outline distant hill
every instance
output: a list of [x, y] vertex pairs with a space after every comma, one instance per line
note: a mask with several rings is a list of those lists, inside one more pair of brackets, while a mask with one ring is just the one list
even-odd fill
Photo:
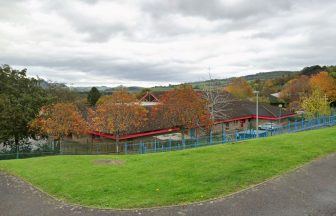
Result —
[[[323, 66], [316, 65], [312, 66], [306, 67], [299, 71], [278, 71], [260, 72], [255, 74], [243, 76], [241, 77], [250, 82], [257, 80], [262, 80], [275, 79], [280, 78], [293, 77], [297, 75], [305, 75], [310, 76], [318, 73], [321, 71], [327, 71], [336, 78], [336, 66]], [[140, 92], [145, 89], [144, 87], [134, 86], [129, 87], [121, 86], [114, 87], [100, 86], [96, 86], [98, 90], [104, 93], [108, 94], [122, 88], [132, 93], [136, 93]], [[218, 87], [227, 86], [231, 81], [234, 77], [223, 79], [215, 79], [211, 81]], [[149, 88], [153, 91], [166, 91], [172, 89], [182, 84], [174, 85], [170, 85], [165, 86], [156, 86]], [[210, 81], [208, 80], [202, 81], [185, 83], [183, 84], [188, 84], [192, 85], [196, 89], [200, 89]], [[90, 91], [91, 87], [72, 87], [72, 89], [78, 92], [82, 92], [82, 93]], [[51, 84], [43, 80], [42, 87], [47, 87]], [[56, 84], [61, 86], [65, 86], [65, 84]], [[57, 83], [53, 83], [54, 85]]]
[[[116, 91], [120, 89], [125, 89], [129, 92], [134, 93], [140, 92], [143, 88], [144, 89], [143, 87], [133, 86], [129, 87], [121, 86], [114, 87], [100, 86], [96, 86], [97, 89], [101, 92], [110, 93]], [[72, 89], [79, 92], [88, 92], [90, 91], [92, 87], [73, 87]]]
[[[90, 91], [92, 87], [72, 87], [73, 90], [80, 92], [88, 92]], [[110, 87], [104, 86], [98, 86], [96, 87], [99, 91], [103, 92], [106, 91], [110, 89]]]
[[[255, 74], [243, 76], [242, 77], [248, 81], [253, 81], [258, 79], [263, 80], [273, 79], [286, 77], [289, 76], [294, 76], [300, 73], [299, 71], [271, 71], [269, 72], [262, 72]], [[231, 81], [235, 77], [230, 77], [232, 78], [220, 79], [213, 79], [212, 82], [213, 82], [215, 86], [227, 86]], [[204, 85], [208, 83], [211, 80], [204, 80], [206, 81], [202, 81], [186, 83], [191, 85], [195, 88], [197, 89], [201, 89]], [[150, 88], [154, 91], [163, 91], [171, 89], [179, 85], [170, 85], [168, 86], [157, 86]]]

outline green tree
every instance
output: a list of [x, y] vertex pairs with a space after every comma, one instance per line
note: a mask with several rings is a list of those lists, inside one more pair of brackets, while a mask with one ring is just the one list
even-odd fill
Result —
[[0, 66], [0, 141], [6, 145], [14, 145], [18, 148], [19, 143], [30, 137], [34, 137], [28, 126], [30, 121], [34, 119], [42, 106], [48, 102], [49, 98], [47, 93], [41, 86], [41, 80], [33, 78], [28, 78], [26, 75], [26, 69], [22, 70], [16, 70], [7, 65]]
[[96, 87], [92, 87], [89, 93], [88, 92], [88, 96], [87, 98], [88, 102], [91, 106], [95, 106], [100, 97], [101, 97], [101, 93], [99, 91]]
[[68, 87], [64, 84], [58, 83], [50, 83], [52, 82], [48, 83], [46, 88], [45, 88], [48, 93], [49, 97], [51, 98], [54, 103], [64, 103], [73, 102], [81, 98], [78, 92], [73, 91]]

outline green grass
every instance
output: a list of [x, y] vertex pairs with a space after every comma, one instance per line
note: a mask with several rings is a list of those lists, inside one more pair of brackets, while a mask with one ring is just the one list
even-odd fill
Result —
[[[316, 158], [336, 151], [336, 127], [303, 132], [247, 141], [235, 144], [219, 145], [181, 151], [140, 155], [114, 156], [107, 155], [93, 156], [54, 156], [17, 160], [0, 161], [0, 169], [21, 177], [50, 194], [58, 198], [73, 203], [104, 208], [126, 208], [147, 207], [187, 203], [223, 196], [263, 181], [269, 178], [290, 170]], [[124, 164], [119, 166], [103, 165], [97, 165], [92, 162], [97, 159], [116, 159], [123, 160]]]

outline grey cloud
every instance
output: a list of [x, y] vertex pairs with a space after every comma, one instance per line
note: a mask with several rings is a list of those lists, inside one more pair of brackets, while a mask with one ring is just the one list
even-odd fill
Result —
[[190, 16], [202, 16], [208, 19], [228, 19], [237, 20], [244, 19], [251, 16], [257, 16], [261, 14], [265, 14], [278, 13], [285, 10], [290, 10], [292, 5], [289, 0], [270, 1], [268, 0], [257, 0], [253, 1], [245, 0], [237, 2], [232, 1], [210, 0], [205, 1], [203, 0], [172, 0], [170, 1], [151, 1], [146, 3], [142, 5], [143, 10], [147, 12], [152, 14], [157, 17], [173, 13], [177, 13]]
[[[46, 1], [39, 11], [31, 11], [47, 14], [56, 13], [60, 19], [71, 25], [72, 29], [60, 29], [61, 39], [55, 33], [40, 30], [38, 24], [33, 28], [28, 23], [28, 9], [23, 13], [25, 4], [19, 1], [0, 1], [0, 10], [7, 10], [7, 13], [0, 13], [0, 25], [7, 27], [8, 21], [21, 24], [22, 28], [17, 29], [18, 33], [16, 38], [15, 28], [10, 28], [10, 35], [6, 38], [6, 29], [0, 29], [0, 46], [4, 48], [0, 54], [0, 64], [4, 63], [34, 68], [46, 68], [45, 75], [57, 79], [76, 82], [76, 78], [82, 82], [91, 78], [104, 80], [108, 78], [118, 83], [118, 80], [170, 82], [186, 82], [200, 79], [199, 74], [203, 73], [206, 78], [206, 68], [209, 64], [215, 73], [228, 75], [243, 74], [249, 73], [250, 67], [257, 70], [280, 69], [292, 70], [315, 64], [335, 64], [336, 34], [336, 3], [330, 0], [302, 0], [294, 1], [280, 0], [232, 1], [231, 5], [227, 1], [211, 0], [207, 1], [195, 0], [137, 1], [136, 6], [140, 8], [142, 19], [137, 21], [138, 26], [131, 27], [121, 21], [117, 23], [103, 23], [74, 8], [68, 7], [66, 2], [55, 0]], [[216, 23], [213, 28], [200, 28], [196, 20], [193, 27], [186, 22], [191, 17], [196, 17], [211, 23]], [[40, 41], [27, 31], [20, 30], [31, 28], [33, 33], [39, 30], [43, 33], [43, 37], [46, 41]], [[92, 6], [100, 2], [93, 0], [79, 0], [83, 3]], [[109, 44], [117, 38], [122, 44], [115, 49]], [[70, 43], [62, 41], [69, 35], [76, 45], [70, 47]], [[75, 38], [77, 34], [86, 35], [86, 40], [81, 37]], [[175, 15], [179, 16], [178, 21], [170, 19]], [[225, 71], [225, 68], [236, 69], [237, 71]], [[45, 45], [38, 48], [40, 42]], [[137, 35], [142, 35], [137, 42]], [[237, 34], [227, 35], [232, 32]]]
[[[95, 19], [82, 12], [75, 8], [72, 8], [67, 2], [58, 0], [54, 0], [49, 2], [48, 0], [49, 4], [45, 4], [45, 9], [50, 11], [55, 12], [71, 24], [74, 29], [79, 33], [87, 35], [87, 41], [103, 43], [108, 41], [111, 37], [120, 34], [126, 33], [131, 30], [122, 22], [113, 24], [106, 23], [102, 23], [99, 19]], [[81, 2], [88, 4], [93, 5], [99, 2], [99, 0], [78, 0]]]
[[[189, 81], [196, 69], [185, 65], [181, 62], [161, 63], [144, 63], [132, 61], [131, 59], [95, 57], [80, 58], [80, 57], [50, 58], [49, 56], [37, 58], [35, 57], [31, 58], [23, 57], [20, 58], [16, 57], [8, 57], [0, 55], [0, 60], [7, 64], [21, 66], [40, 67], [51, 68], [55, 69], [50, 73], [55, 73], [55, 71], [62, 71], [60, 72], [68, 71], [80, 71], [87, 74], [87, 79], [93, 76], [102, 77], [110, 77], [115, 79], [139, 81], [177, 82], [184, 82]], [[58, 76], [63, 76], [62, 73]], [[54, 74], [53, 75], [54, 77], [58, 75]], [[198, 77], [194, 77], [195, 80]]]

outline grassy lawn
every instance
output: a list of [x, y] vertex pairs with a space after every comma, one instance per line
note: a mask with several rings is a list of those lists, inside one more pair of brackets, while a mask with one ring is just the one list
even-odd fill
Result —
[[[103, 208], [129, 208], [158, 206], [193, 202], [226, 195], [263, 181], [273, 176], [278, 175], [316, 158], [336, 151], [336, 127], [303, 132], [247, 141], [236, 144], [227, 144], [180, 151], [153, 154], [117, 156], [104, 155], [96, 156], [55, 156], [16, 160], [0, 161], [0, 169], [19, 176], [58, 198], [74, 203]], [[95, 164], [96, 159], [116, 159], [123, 164]]]

